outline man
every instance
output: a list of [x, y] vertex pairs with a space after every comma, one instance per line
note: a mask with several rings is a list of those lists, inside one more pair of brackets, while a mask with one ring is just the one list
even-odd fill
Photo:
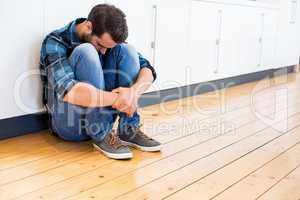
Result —
[[[131, 159], [132, 155], [128, 145], [147, 151], [160, 151], [161, 144], [143, 133], [140, 129], [140, 117], [136, 110], [139, 97], [151, 84], [155, 80], [156, 74], [150, 63], [125, 42], [128, 36], [128, 29], [124, 13], [113, 5], [99, 4], [93, 8], [86, 19], [82, 18], [77, 19], [66, 26], [49, 34], [43, 42], [41, 50], [40, 68], [44, 89], [43, 99], [49, 113], [51, 129], [59, 136], [65, 140], [74, 141], [93, 140], [93, 146], [110, 158], [119, 159]], [[113, 133], [112, 128], [117, 116], [119, 116], [117, 134]]]

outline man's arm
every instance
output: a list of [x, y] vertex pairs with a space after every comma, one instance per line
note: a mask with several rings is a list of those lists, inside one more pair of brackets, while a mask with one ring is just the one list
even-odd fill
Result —
[[82, 82], [78, 82], [73, 86], [69, 92], [64, 96], [63, 101], [67, 102], [71, 104], [78, 105], [86, 107], [100, 107], [109, 106], [113, 105], [116, 100], [118, 96], [118, 94], [97, 89], [93, 85], [86, 83]]
[[151, 70], [149, 68], [145, 67], [140, 70], [140, 71], [136, 81], [136, 82], [130, 87], [134, 89], [136, 94], [139, 96], [145, 92], [152, 84], [154, 80], [153, 74]]
[[149, 88], [156, 77], [156, 73], [154, 69], [150, 64], [148, 60], [146, 60], [140, 53], [139, 55], [139, 59], [141, 68], [136, 81], [132, 86], [128, 88], [122, 87], [112, 90], [115, 92], [119, 94], [119, 96], [116, 102], [115, 104], [114, 102], [113, 108], [115, 108], [123, 112], [126, 112], [128, 116], [132, 116], [133, 114], [136, 110], [138, 105], [138, 100], [143, 93]]
[[113, 104], [116, 100], [118, 95], [115, 93], [103, 91], [96, 88], [92, 85], [87, 83], [79, 82], [75, 79], [74, 73], [66, 54], [66, 49], [63, 44], [57, 41], [53, 38], [48, 38], [45, 42], [43, 46], [48, 65], [47, 67], [47, 74], [49, 81], [50, 86], [56, 92], [59, 99], [72, 104], [87, 107], [100, 107], [109, 106]]

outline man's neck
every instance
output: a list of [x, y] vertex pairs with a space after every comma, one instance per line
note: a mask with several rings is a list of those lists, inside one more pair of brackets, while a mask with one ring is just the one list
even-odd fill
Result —
[[83, 30], [85, 29], [83, 29], [86, 21], [83, 22], [76, 25], [76, 32], [80, 40], [83, 38], [84, 32]]

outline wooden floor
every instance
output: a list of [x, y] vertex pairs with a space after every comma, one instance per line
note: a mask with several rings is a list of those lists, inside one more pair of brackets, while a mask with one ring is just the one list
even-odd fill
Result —
[[143, 117], [144, 130], [149, 134], [163, 143], [164, 147], [161, 153], [147, 153], [134, 150], [134, 158], [129, 161], [116, 161], [107, 158], [92, 148], [90, 142], [78, 143], [66, 142], [50, 135], [47, 131], [0, 141], [0, 200], [16, 199], [25, 200], [62, 200], [108, 200], [112, 199], [129, 200], [161, 199], [180, 200], [195, 199], [199, 200], [214, 199], [219, 200], [223, 199], [234, 200], [246, 199], [277, 200], [300, 200], [300, 74], [295, 73], [288, 75], [242, 85], [185, 99], [147, 107], [139, 110]]

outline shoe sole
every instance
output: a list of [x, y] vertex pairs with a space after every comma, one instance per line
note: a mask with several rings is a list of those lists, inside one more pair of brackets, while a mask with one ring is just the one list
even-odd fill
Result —
[[156, 152], [161, 151], [162, 147], [162, 145], [151, 147], [147, 147], [138, 145], [134, 143], [129, 142], [121, 140], [121, 143], [126, 146], [130, 146], [141, 150], [147, 152]]
[[99, 147], [97, 145], [93, 144], [94, 148], [99, 151], [101, 152], [106, 156], [113, 159], [120, 160], [125, 160], [130, 159], [134, 156], [133, 155], [132, 153], [126, 153], [118, 154], [112, 153], [105, 151]]

